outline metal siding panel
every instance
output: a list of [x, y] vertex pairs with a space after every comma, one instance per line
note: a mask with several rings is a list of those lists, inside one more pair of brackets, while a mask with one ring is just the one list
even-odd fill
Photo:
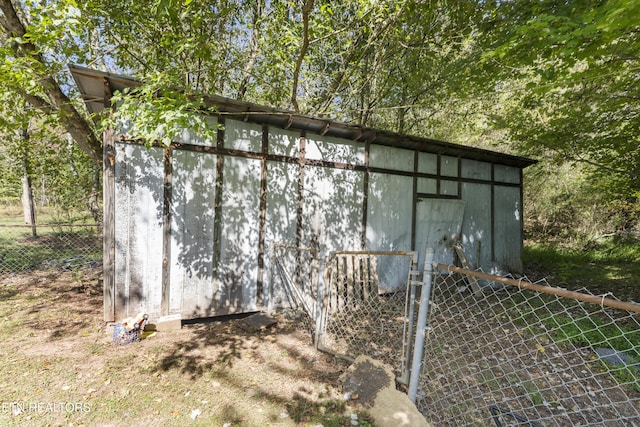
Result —
[[293, 157], [299, 157], [299, 143], [300, 133], [298, 132], [282, 130], [277, 128], [270, 127], [268, 136], [269, 152], [271, 154]]
[[440, 263], [449, 264], [453, 263], [453, 245], [459, 238], [465, 210], [465, 202], [461, 200], [441, 199], [432, 199], [428, 198], [419, 200], [416, 212], [416, 250], [419, 254], [419, 270], [424, 269], [424, 260], [425, 248], [430, 247], [434, 249], [435, 253], [435, 261]]
[[134, 145], [116, 144], [116, 217], [115, 221], [116, 245], [116, 319], [134, 315], [141, 311], [146, 311], [151, 317], [160, 315], [162, 275], [162, 240], [163, 150], [159, 148], [146, 149], [142, 146]]
[[523, 267], [521, 258], [522, 252], [522, 237], [521, 233], [522, 209], [522, 205], [520, 197], [520, 189], [517, 187], [507, 187], [495, 185], [494, 189], [495, 205], [495, 228], [494, 233], [495, 261], [508, 271], [515, 272], [521, 272]]
[[369, 160], [369, 166], [397, 170], [413, 172], [414, 168], [414, 151], [391, 147], [376, 145], [370, 145]]
[[461, 176], [465, 178], [483, 180], [491, 180], [491, 164], [489, 163], [473, 160], [465, 159], [461, 159]]
[[[412, 191], [413, 183], [413, 178], [409, 177], [371, 173], [369, 180], [369, 197], [366, 236], [366, 249], [372, 251], [411, 251], [411, 238], [413, 203]], [[380, 273], [380, 287], [387, 291], [395, 290], [402, 285], [406, 285], [409, 264], [406, 259], [400, 260], [393, 257], [379, 257], [377, 269]]]
[[437, 180], [430, 178], [417, 178], [417, 192], [427, 194], [437, 194], [438, 188]]
[[238, 312], [250, 312], [256, 309], [259, 221], [261, 160], [226, 156], [224, 162], [224, 181], [223, 186], [221, 220], [222, 225], [221, 248], [216, 296], [219, 309], [216, 315]]
[[213, 276], [215, 179], [216, 156], [205, 153], [197, 153], [176, 150], [174, 154], [173, 177], [173, 207], [172, 211], [171, 270], [170, 313], [180, 313], [186, 318], [208, 317], [215, 313]]
[[361, 229], [362, 223], [364, 173], [351, 170], [337, 169], [318, 167], [305, 167], [305, 196], [303, 212], [303, 245], [308, 247], [315, 236], [325, 253], [336, 250], [361, 250]]
[[369, 182], [369, 197], [366, 234], [367, 250], [376, 251], [411, 251], [412, 198], [411, 191], [413, 183], [413, 178], [409, 177], [390, 175], [371, 172]]
[[[205, 139], [200, 135], [195, 132], [191, 129], [184, 129], [177, 132], [174, 140], [187, 144], [195, 145], [212, 147], [216, 145], [216, 139], [209, 140]], [[213, 117], [206, 117], [205, 119], [209, 125], [212, 129], [216, 129], [218, 125], [217, 118]]]
[[306, 142], [306, 153], [305, 157], [309, 159], [357, 165], [364, 165], [364, 158], [365, 146], [360, 142], [352, 141], [343, 139], [319, 136], [320, 135], [308, 135]]
[[[466, 203], [465, 215], [463, 220], [461, 240], [462, 247], [471, 265], [475, 268], [479, 266], [485, 268], [492, 262], [491, 245], [492, 241], [491, 230], [492, 225], [491, 220], [491, 184], [466, 183], [462, 183], [462, 192], [461, 197]], [[480, 250], [480, 257], [477, 256]]]
[[[291, 246], [295, 245], [296, 238], [297, 210], [297, 185], [299, 170], [299, 165], [279, 162], [268, 162], [267, 189], [266, 236], [265, 255], [264, 259], [265, 263], [265, 289], [271, 289], [273, 300], [269, 301], [269, 305], [281, 306], [287, 298], [285, 292], [280, 272], [275, 269], [274, 260], [274, 248], [273, 244], [283, 242]], [[283, 264], [289, 266], [295, 266], [295, 260], [294, 251], [279, 251], [280, 256], [284, 256]]]
[[458, 177], [458, 163], [459, 159], [457, 158], [446, 156], [440, 156], [440, 172], [442, 176], [454, 177]]
[[519, 184], [520, 180], [521, 169], [519, 168], [501, 165], [494, 165], [494, 178], [496, 182]]
[[235, 120], [226, 119], [224, 127], [225, 132], [224, 143], [224, 147], [226, 148], [244, 151], [257, 152], [261, 152], [262, 146], [262, 129], [261, 125]]
[[419, 156], [418, 163], [418, 172], [423, 173], [436, 175], [438, 170], [438, 157], [436, 154], [420, 152], [418, 156]]

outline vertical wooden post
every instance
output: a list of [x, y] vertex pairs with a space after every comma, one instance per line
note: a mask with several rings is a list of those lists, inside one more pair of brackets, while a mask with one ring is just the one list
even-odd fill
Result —
[[[267, 175], [268, 171], [267, 166], [268, 144], [269, 134], [269, 128], [266, 124], [262, 126], [261, 165], [260, 193], [258, 245], [258, 260], [257, 283], [257, 288], [256, 292], [257, 298], [256, 304], [260, 308], [262, 307], [264, 300], [264, 262], [265, 250], [266, 228], [267, 194]], [[269, 300], [272, 298], [269, 295]]]
[[116, 298], [115, 291], [115, 164], [116, 160], [115, 141], [115, 134], [113, 130], [109, 129], [103, 135], [103, 212], [104, 217], [103, 228], [103, 300], [104, 322], [111, 322], [115, 321], [115, 302]]
[[170, 298], [171, 288], [170, 272], [171, 268], [171, 221], [172, 195], [173, 149], [170, 147], [166, 147], [164, 153], [164, 167], [163, 190], [163, 244], [162, 279], [161, 302], [161, 314], [165, 316], [169, 315]]

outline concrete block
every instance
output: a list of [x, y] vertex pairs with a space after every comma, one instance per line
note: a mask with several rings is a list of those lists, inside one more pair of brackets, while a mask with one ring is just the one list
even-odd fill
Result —
[[182, 326], [182, 321], [180, 313], [175, 315], [170, 315], [161, 317], [155, 324], [156, 331], [162, 332], [180, 330]]

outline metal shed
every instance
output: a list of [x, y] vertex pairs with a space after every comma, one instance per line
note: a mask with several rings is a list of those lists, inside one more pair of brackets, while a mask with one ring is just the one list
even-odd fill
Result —
[[[265, 307], [274, 287], [273, 245], [283, 242], [297, 248], [316, 248], [320, 256], [334, 250], [423, 251], [426, 245], [437, 248], [437, 261], [452, 262], [452, 243], [460, 242], [472, 266], [487, 269], [497, 265], [514, 273], [522, 270], [522, 169], [536, 162], [530, 159], [418, 137], [339, 123], [210, 95], [207, 100], [218, 108], [214, 119], [222, 126], [214, 142], [187, 135], [167, 148], [153, 147], [149, 149], [125, 136], [107, 133], [104, 142], [105, 249], [104, 254], [104, 317], [107, 322], [145, 310], [152, 318], [176, 313], [187, 319], [256, 311]], [[97, 114], [106, 107], [113, 92], [140, 85], [134, 79], [71, 65], [71, 71], [89, 111]], [[294, 257], [290, 263], [307, 262]]]

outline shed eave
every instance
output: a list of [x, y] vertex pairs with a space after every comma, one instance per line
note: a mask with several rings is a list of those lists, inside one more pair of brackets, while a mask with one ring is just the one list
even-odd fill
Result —
[[[535, 164], [537, 160], [433, 139], [397, 133], [389, 131], [364, 127], [323, 118], [308, 116], [292, 112], [214, 95], [205, 96], [207, 104], [217, 107], [218, 114], [256, 123], [265, 124], [280, 128], [305, 131], [326, 136], [401, 148], [423, 152], [469, 159], [522, 168]], [[140, 82], [131, 77], [96, 70], [76, 65], [68, 65], [71, 73], [89, 112], [97, 117], [110, 103], [110, 97], [114, 92], [141, 86]]]

